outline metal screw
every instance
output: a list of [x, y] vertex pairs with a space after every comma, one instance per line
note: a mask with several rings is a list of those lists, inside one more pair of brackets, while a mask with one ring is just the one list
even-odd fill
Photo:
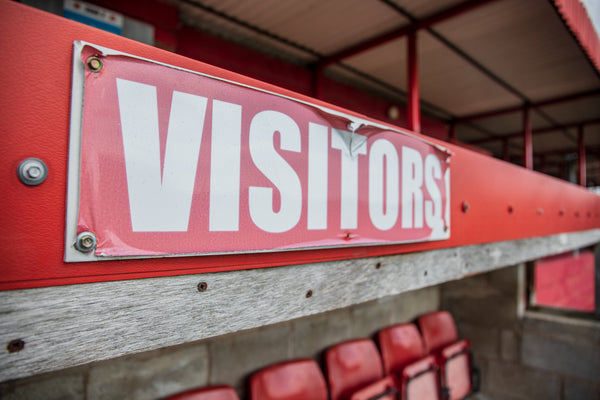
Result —
[[312, 297], [313, 293], [313, 291], [312, 290], [308, 290], [305, 296], [307, 298], [308, 298]]
[[537, 210], [537, 214], [540, 215], [542, 215], [544, 211], [542, 210], [544, 209], [540, 208]]
[[462, 204], [462, 212], [465, 213], [469, 210], [470, 206], [468, 202], [466, 201], [465, 200]]
[[207, 282], [203, 282], [205, 281], [201, 282], [197, 285], [198, 292], [205, 292], [207, 290], [208, 286]]
[[15, 353], [20, 351], [24, 349], [25, 343], [24, 341], [20, 339], [16, 339], [9, 342], [6, 348], [9, 353]]
[[101, 59], [97, 56], [90, 56], [86, 61], [87, 66], [90, 71], [94, 73], [98, 73], [102, 70], [103, 66]]
[[20, 163], [17, 170], [17, 174], [20, 181], [24, 184], [30, 186], [35, 186], [39, 185], [44, 182], [47, 177], [48, 171], [47, 167], [45, 163], [39, 159], [35, 158], [28, 158]]
[[92, 251], [96, 248], [97, 242], [96, 236], [90, 232], [83, 232], [78, 235], [76, 240], [75, 247], [79, 252], [88, 253]]

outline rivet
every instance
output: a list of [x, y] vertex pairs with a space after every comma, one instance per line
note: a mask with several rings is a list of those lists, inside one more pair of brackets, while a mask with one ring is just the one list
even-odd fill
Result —
[[312, 290], [308, 290], [305, 296], [307, 298], [308, 298], [312, 297], [313, 293], [313, 291]]
[[77, 237], [75, 245], [75, 248], [79, 251], [84, 253], [88, 253], [92, 251], [96, 248], [97, 242], [96, 236], [90, 232], [81, 232]]
[[565, 212], [562, 208], [560, 211], [559, 209], [559, 216], [564, 216]]
[[580, 216], [580, 213], [579, 212], [575, 212], [575, 216], [578, 217]]
[[39, 185], [44, 182], [47, 177], [48, 171], [47, 167], [45, 163], [39, 159], [35, 158], [28, 158], [20, 163], [17, 169], [17, 174], [20, 181], [24, 184], [30, 186], [35, 186]]
[[514, 207], [511, 205], [509, 205], [507, 209], [509, 214], [512, 214], [514, 211]]
[[22, 339], [17, 339], [9, 342], [7, 346], [7, 351], [10, 353], [15, 353], [20, 351], [24, 349], [25, 343]]
[[468, 202], [467, 201], [463, 201], [461, 208], [462, 208], [462, 212], [465, 213], [469, 210], [470, 206]]
[[103, 64], [101, 60], [98, 56], [91, 56], [86, 60], [86, 64], [90, 72], [97, 73], [101, 71], [103, 67]]
[[205, 281], [201, 282], [197, 285], [198, 292], [205, 292], [207, 290], [208, 286], [207, 282], [203, 282]]
[[542, 215], [544, 211], [542, 210], [544, 209], [540, 208], [537, 210], [537, 214], [540, 215]]

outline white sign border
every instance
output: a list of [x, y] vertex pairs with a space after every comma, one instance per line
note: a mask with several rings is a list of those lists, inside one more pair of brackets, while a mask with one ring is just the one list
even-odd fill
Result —
[[448, 229], [444, 238], [396, 242], [382, 242], [296, 248], [221, 252], [153, 255], [117, 256], [96, 256], [93, 251], [89, 253], [82, 253], [75, 248], [79, 210], [82, 124], [83, 116], [85, 81], [85, 63], [80, 59], [82, 50], [87, 46], [92, 47], [100, 52], [102, 56], [121, 56], [143, 61], [186, 72], [272, 95], [312, 107], [328, 114], [347, 119], [349, 131], [353, 132], [361, 126], [370, 126], [402, 134], [428, 144], [447, 154], [449, 158], [454, 154], [446, 148], [400, 128], [375, 122], [331, 109], [289, 96], [222, 78], [121, 52], [88, 42], [78, 40], [73, 42], [72, 80], [68, 170], [64, 262], [81, 262], [174, 257], [186, 257], [206, 255], [216, 255], [285, 252], [302, 250], [385, 245], [443, 240], [450, 238], [450, 178], [446, 183], [446, 218], [448, 225]]

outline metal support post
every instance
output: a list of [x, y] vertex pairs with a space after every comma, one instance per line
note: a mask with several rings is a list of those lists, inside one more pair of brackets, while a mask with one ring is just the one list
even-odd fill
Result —
[[584, 128], [582, 124], [578, 128], [578, 184], [584, 187], [588, 186], [587, 185], [586, 172], [586, 153], [584, 137]]
[[529, 104], [526, 104], [523, 109], [523, 135], [524, 139], [523, 158], [523, 166], [528, 169], [533, 170], [533, 155], [532, 132], [530, 114], [530, 108]]
[[417, 50], [417, 32], [413, 29], [408, 35], [408, 87], [407, 110], [408, 118], [407, 122], [409, 131], [410, 130], [421, 133], [421, 127], [419, 101], [419, 88], [418, 73]]

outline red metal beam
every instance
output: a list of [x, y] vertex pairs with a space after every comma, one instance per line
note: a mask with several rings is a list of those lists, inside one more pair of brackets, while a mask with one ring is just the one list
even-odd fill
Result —
[[408, 55], [407, 59], [408, 65], [407, 69], [408, 73], [407, 112], [407, 128], [415, 132], [420, 132], [421, 130], [419, 99], [418, 63], [417, 56], [417, 31], [411, 31], [408, 36]]
[[[554, 98], [530, 104], [530, 107], [534, 109], [580, 99], [593, 96], [600, 95], [600, 89], [596, 89]], [[457, 118], [457, 123], [468, 122], [508, 114], [521, 111], [523, 107], [520, 105], [518, 106], [510, 107], [502, 109], [489, 111], [465, 116]]]
[[523, 166], [528, 169], [533, 169], [533, 150], [531, 122], [530, 113], [530, 108], [527, 104], [523, 109], [523, 137], [524, 141], [523, 154]]
[[[218, 68], [26, 7], [15, 2], [0, 2], [0, 12], [5, 18], [0, 30], [4, 39], [0, 46], [5, 62], [0, 78], [0, 87], [10, 95], [3, 98], [3, 117], [0, 121], [0, 129], [11, 135], [0, 135], [0, 146], [3, 150], [3, 162], [14, 172], [0, 174], [0, 185], [7, 194], [0, 199], [0, 225], [11, 231], [0, 238], [0, 257], [3, 263], [0, 290], [187, 274], [289, 265], [345, 259], [380, 256], [511, 240], [600, 228], [600, 217], [592, 213], [600, 209], [600, 198], [587, 190], [543, 175], [515, 167], [490, 157], [483, 157], [461, 147], [429, 138], [433, 142], [441, 144], [452, 152], [451, 187], [451, 236], [448, 240], [380, 246], [350, 247], [270, 253], [238, 254], [141, 260], [100, 261], [91, 263], [69, 264], [63, 261], [65, 218], [68, 137], [71, 93], [71, 69], [74, 39], [92, 41], [106, 47], [218, 78], [237, 81], [243, 84], [343, 111], [337, 107]], [[30, 155], [46, 161], [50, 172], [46, 181], [36, 188], [23, 185], [15, 174], [19, 163]], [[573, 213], [560, 217], [558, 212], [562, 209], [580, 212], [581, 217], [576, 218]], [[39, 65], [44, 65], [45, 79], [40, 79]], [[35, 91], [22, 90], [22, 86], [33, 86]], [[514, 213], [508, 214], [507, 205], [514, 206]]]
[[435, 24], [440, 23], [457, 16], [473, 10], [483, 5], [497, 0], [467, 0], [455, 6], [450, 7], [426, 17], [413, 23], [400, 27], [391, 31], [356, 44], [341, 50], [326, 57], [319, 61], [318, 64], [324, 67], [373, 48], [407, 35], [412, 31], [416, 31], [427, 28]]
[[582, 124], [578, 128], [578, 182], [580, 186], [587, 187], [586, 172], [586, 153], [584, 137], [584, 128]]
[[[587, 125], [600, 124], [600, 118], [595, 118], [597, 119], [592, 119], [578, 122], [545, 128], [537, 129], [532, 131], [532, 134], [535, 135], [545, 134], [561, 130], [575, 128], [581, 125], [585, 126]], [[475, 145], [479, 145], [501, 140], [510, 139], [523, 136], [523, 131], [513, 133], [480, 139], [469, 141], [467, 143]]]

